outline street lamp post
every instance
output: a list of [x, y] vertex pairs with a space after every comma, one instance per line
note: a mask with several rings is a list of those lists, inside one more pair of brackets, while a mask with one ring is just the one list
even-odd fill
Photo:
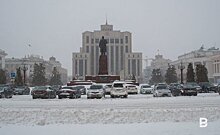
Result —
[[25, 63], [22, 68], [23, 72], [24, 80], [23, 79], [24, 82], [24, 86], [26, 83], [26, 72], [28, 69], [25, 65]]
[[181, 73], [181, 84], [183, 84], [183, 71], [185, 68], [185, 67], [182, 62], [182, 60], [178, 68], [180, 69]]

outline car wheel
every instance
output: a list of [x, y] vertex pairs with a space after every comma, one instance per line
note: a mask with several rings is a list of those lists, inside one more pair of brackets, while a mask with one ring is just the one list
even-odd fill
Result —
[[111, 98], [114, 98], [114, 95], [111, 95]]
[[129, 95], [125, 95], [124, 98], [127, 98], [128, 96]]
[[58, 96], [58, 99], [62, 99], [62, 97], [60, 96]]
[[36, 99], [36, 97], [34, 96], [31, 97], [34, 99]]

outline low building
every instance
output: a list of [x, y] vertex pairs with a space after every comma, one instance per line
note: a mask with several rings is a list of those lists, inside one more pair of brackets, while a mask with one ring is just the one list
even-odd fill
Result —
[[67, 69], [63, 68], [60, 62], [58, 60], [57, 62], [55, 57], [51, 57], [48, 61], [43, 59], [43, 58], [38, 55], [31, 55], [24, 58], [6, 58], [5, 61], [5, 68], [9, 75], [12, 73], [16, 73], [16, 69], [20, 67], [22, 71], [22, 77], [24, 74], [23, 70], [27, 70], [25, 71], [26, 77], [26, 83], [30, 83], [32, 78], [33, 77], [31, 77], [34, 71], [34, 66], [35, 62], [37, 64], [42, 63], [45, 67], [46, 78], [49, 80], [52, 74], [53, 68], [56, 67], [61, 75], [61, 80], [63, 84], [66, 84], [67, 82]]
[[[196, 65], [201, 64], [205, 65], [208, 71], [208, 78], [210, 82], [215, 82], [218, 80], [219, 74], [219, 60], [220, 50], [217, 48], [213, 47], [208, 49], [204, 49], [202, 46], [200, 49], [178, 56], [178, 60], [176, 60], [169, 64], [175, 65], [174, 66], [178, 69], [182, 63], [182, 65], [185, 69], [183, 71], [183, 80], [186, 80], [186, 76], [187, 68], [189, 63], [193, 63], [192, 64], [195, 71]], [[177, 70], [177, 73], [179, 79], [180, 77], [180, 70]]]

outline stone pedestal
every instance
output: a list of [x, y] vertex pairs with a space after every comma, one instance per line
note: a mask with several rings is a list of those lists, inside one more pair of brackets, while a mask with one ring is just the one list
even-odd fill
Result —
[[108, 75], [108, 66], [107, 59], [107, 55], [100, 55], [99, 62], [99, 71], [98, 75]]

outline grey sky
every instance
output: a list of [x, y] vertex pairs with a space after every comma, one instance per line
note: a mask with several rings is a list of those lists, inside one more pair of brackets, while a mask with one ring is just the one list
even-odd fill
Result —
[[[220, 47], [220, 0], [0, 0], [0, 48], [8, 53], [8, 57], [16, 57], [20, 58], [30, 54], [37, 54], [43, 56], [46, 60], [51, 56], [55, 56], [60, 61], [64, 67], [68, 69], [68, 74], [71, 74], [72, 56], [72, 52], [78, 52], [82, 42], [82, 32], [87, 31], [99, 30], [101, 24], [105, 23], [106, 13], [108, 18], [108, 23], [114, 25], [114, 30], [129, 31], [132, 33], [133, 43], [133, 51], [142, 52], [143, 56], [154, 57], [158, 48], [161, 54], [166, 58], [173, 60], [177, 59], [178, 55], [197, 49], [203, 44], [208, 48], [213, 46]], [[28, 47], [29, 43], [33, 47]]]

